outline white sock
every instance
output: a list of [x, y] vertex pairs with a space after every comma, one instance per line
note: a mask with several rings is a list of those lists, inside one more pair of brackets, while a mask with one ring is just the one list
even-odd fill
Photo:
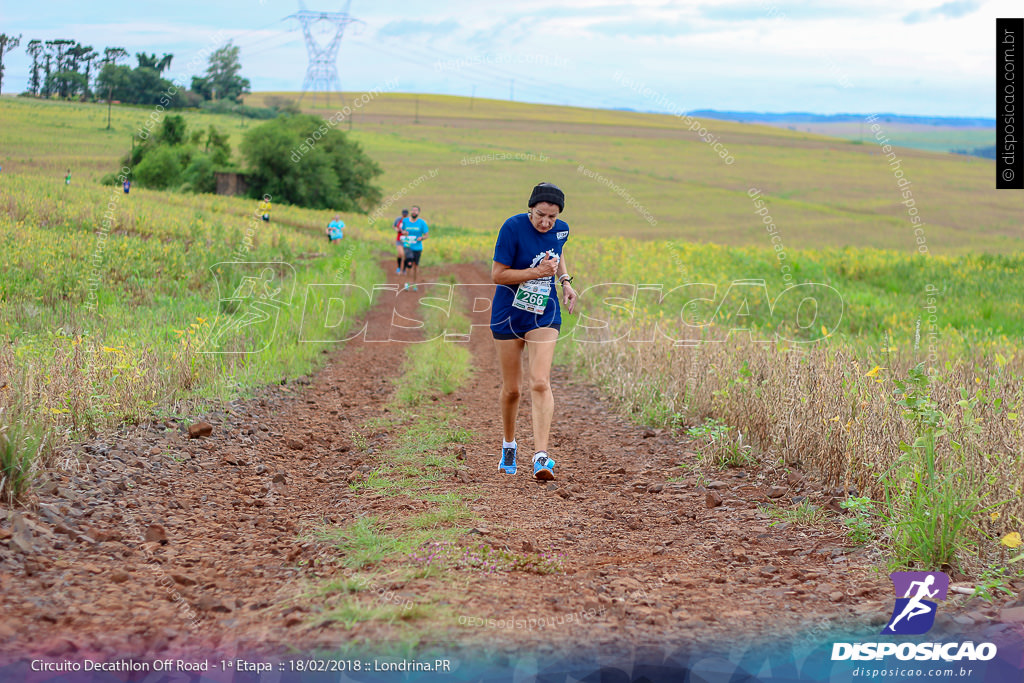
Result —
[[548, 455], [546, 451], [538, 451], [533, 457], [533, 462], [536, 462], [539, 458], [544, 457], [548, 457]]
[[506, 441], [503, 440], [503, 449], [506, 448], [516, 448], [518, 443], [514, 440], [510, 442]]

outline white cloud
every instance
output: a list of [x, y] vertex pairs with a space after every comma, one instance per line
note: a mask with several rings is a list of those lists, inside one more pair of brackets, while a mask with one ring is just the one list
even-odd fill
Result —
[[[790, 0], [685, 1], [657, 0], [617, 3], [606, 0], [523, 0], [506, 7], [469, 0], [424, 4], [410, 0], [352, 1], [352, 14], [366, 23], [362, 36], [348, 30], [341, 46], [339, 72], [345, 89], [366, 89], [397, 76], [402, 88], [468, 94], [475, 85], [479, 96], [506, 97], [515, 78], [517, 98], [538, 99], [553, 91], [560, 100], [583, 105], [635, 106], [630, 95], [607, 84], [613, 70], [642, 74], [645, 81], [686, 108], [730, 108], [779, 111], [799, 107], [825, 112], [890, 109], [907, 113], [992, 115], [993, 18], [1019, 14], [1018, 1], [918, 0], [898, 4], [885, 0], [821, 4]], [[300, 87], [306, 68], [306, 51], [296, 22], [281, 20], [298, 9], [292, 0], [228, 0], [214, 4], [183, 0], [144, 10], [142, 6], [90, 3], [53, 0], [54, 10], [44, 16], [69, 16], [65, 23], [25, 10], [5, 8], [2, 25], [31, 39], [70, 36], [96, 48], [120, 43], [130, 51], [174, 52], [173, 72], [181, 68], [217, 34], [217, 26], [227, 26], [226, 35], [239, 35], [244, 75], [258, 88]], [[5, 91], [23, 89], [29, 62], [21, 47], [8, 57]], [[442, 73], [434, 65], [439, 60], [471, 59], [487, 55], [510, 55], [523, 57]], [[549, 56], [548, 68], [536, 66], [537, 56]], [[203, 17], [204, 25], [190, 24], [194, 17]], [[316, 5], [342, 5], [341, 0]]]

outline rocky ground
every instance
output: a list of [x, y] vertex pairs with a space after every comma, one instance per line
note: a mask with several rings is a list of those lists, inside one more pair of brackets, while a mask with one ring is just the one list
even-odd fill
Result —
[[[843, 628], [876, 634], [892, 611], [892, 585], [871, 551], [852, 546], [837, 523], [819, 528], [772, 522], [762, 507], [807, 499], [822, 507], [836, 507], [837, 494], [808, 475], [759, 467], [697, 472], [679, 467], [698, 463], [693, 444], [671, 433], [640, 427], [618, 416], [594, 388], [560, 368], [552, 376], [557, 405], [552, 450], [558, 477], [551, 484], [532, 481], [526, 462], [514, 478], [496, 473], [500, 425], [496, 402], [499, 383], [493, 346], [485, 327], [477, 327], [469, 343], [475, 370], [471, 380], [454, 394], [436, 396], [419, 412], [447, 411], [455, 424], [475, 434], [450, 473], [431, 490], [469, 496], [474, 517], [465, 543], [483, 543], [511, 554], [556, 557], [561, 573], [452, 571], [387, 583], [394, 600], [438, 607], [399, 624], [384, 621], [328, 619], [323, 584], [348, 573], [341, 550], [316, 534], [370, 515], [397, 520], [437, 506], [429, 500], [350, 486], [370, 475], [398, 437], [391, 401], [414, 328], [388, 343], [352, 341], [332, 352], [323, 371], [262, 390], [255, 399], [234, 401], [216, 413], [134, 426], [68, 449], [51, 475], [21, 508], [0, 509], [0, 656], [7, 661], [31, 656], [153, 659], [170, 656], [274, 656], [293, 652], [332, 651], [349, 642], [376, 643], [413, 632], [419, 648], [480, 648], [587, 654], [660, 644], [708, 644], [797, 639]], [[1015, 595], [989, 603], [955, 592], [941, 606], [939, 628], [1019, 643], [1024, 630], [1024, 585], [1010, 584]], [[377, 304], [368, 314], [371, 326], [389, 325], [395, 310], [410, 318], [431, 286]], [[443, 269], [463, 282], [487, 282], [484, 268], [466, 265]], [[523, 400], [521, 452], [529, 450], [529, 401]], [[426, 280], [443, 274], [436, 268], [424, 271]], [[472, 322], [486, 324], [486, 312]]]

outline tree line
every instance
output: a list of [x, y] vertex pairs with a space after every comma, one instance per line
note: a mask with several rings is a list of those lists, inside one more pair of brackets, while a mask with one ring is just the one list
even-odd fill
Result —
[[[101, 52], [72, 39], [34, 40], [28, 41], [25, 49], [32, 61], [28, 83], [23, 95], [42, 98], [76, 99], [82, 101], [115, 101], [146, 105], [157, 104], [174, 84], [162, 75], [170, 68], [174, 55], [168, 52], [160, 56], [139, 52], [135, 54], [136, 64], [134, 68], [122, 63], [130, 57], [124, 47], [107, 47]], [[177, 88], [168, 107], [197, 107], [208, 101], [228, 101], [240, 104], [242, 95], [250, 93], [250, 81], [240, 75], [239, 48], [230, 42], [211, 54], [205, 75], [192, 77], [190, 89]], [[3, 85], [5, 55], [20, 45], [22, 37], [0, 33], [0, 93]]]
[[[218, 113], [235, 113], [272, 120], [247, 132], [240, 148], [251, 197], [273, 196], [276, 202], [331, 210], [365, 212], [380, 201], [383, 192], [372, 182], [383, 171], [356, 143], [319, 117], [300, 113], [296, 103], [280, 98], [267, 109], [241, 106], [241, 96], [250, 92], [250, 81], [240, 75], [239, 48], [230, 42], [211, 54], [205, 75], [192, 77], [188, 90], [163, 77], [174, 60], [173, 54], [135, 53], [136, 67], [123, 64], [130, 56], [124, 47], [105, 47], [101, 53], [72, 39], [30, 40], [25, 49], [33, 61], [25, 97], [107, 102], [108, 106], [115, 100], [130, 104], [161, 105], [160, 125], [150, 134], [135, 133], [136, 142], [120, 165], [131, 170], [123, 176], [142, 187], [164, 190], [215, 193], [217, 171], [242, 171], [232, 157], [227, 134], [212, 126], [188, 130], [184, 117], [176, 114], [161, 115], [164, 108], [198, 106]], [[0, 35], [0, 90], [3, 83], [3, 57], [20, 44], [21, 36]], [[299, 164], [291, 161], [292, 152], [304, 144], [308, 150]], [[100, 182], [111, 184], [119, 181], [118, 174], [108, 174]]]

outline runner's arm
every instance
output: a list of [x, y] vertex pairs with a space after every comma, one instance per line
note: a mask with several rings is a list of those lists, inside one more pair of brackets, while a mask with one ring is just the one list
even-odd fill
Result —
[[496, 261], [492, 263], [492, 281], [497, 285], [517, 285], [541, 277], [537, 268], [517, 269], [513, 269], [506, 265]]
[[[570, 314], [574, 311], [577, 300], [577, 294], [569, 281], [563, 285], [562, 289], [567, 310]], [[568, 269], [564, 253], [560, 259], [559, 263], [556, 270], [556, 281], [561, 285], [560, 278], [564, 275], [568, 275]]]

